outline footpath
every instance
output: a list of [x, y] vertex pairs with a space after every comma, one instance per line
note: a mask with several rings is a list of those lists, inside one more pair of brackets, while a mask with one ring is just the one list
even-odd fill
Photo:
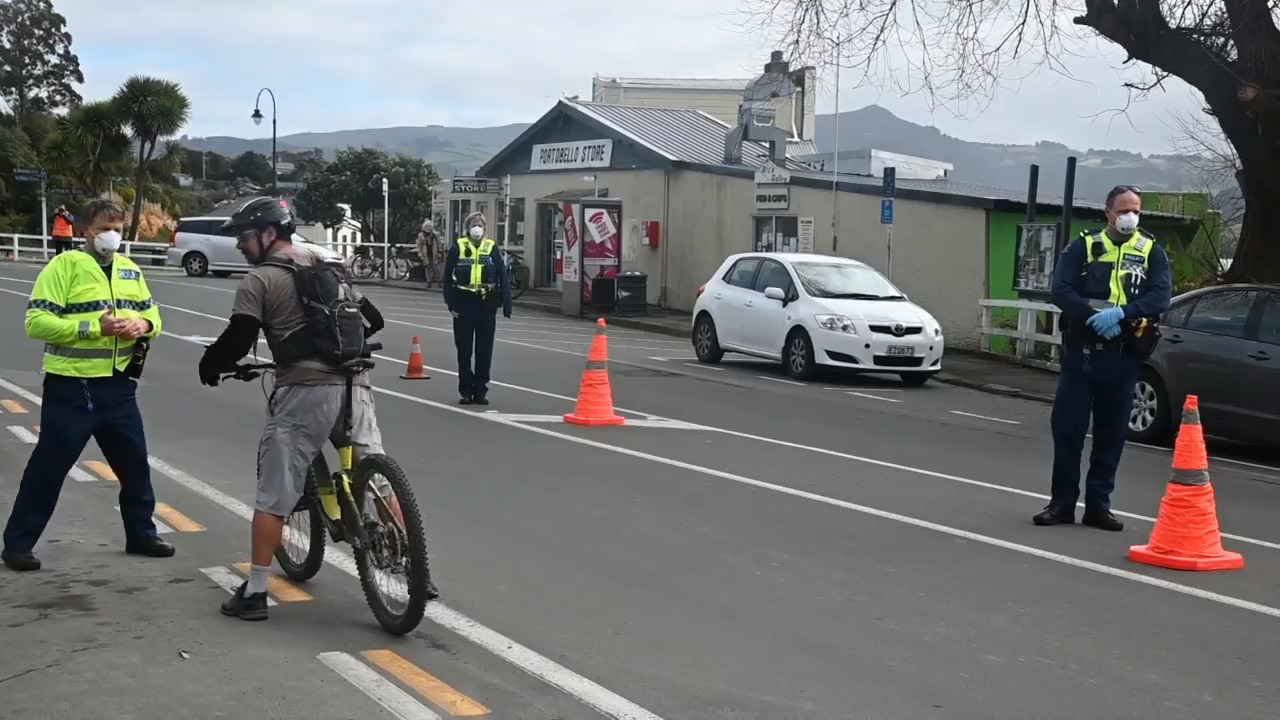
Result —
[[[938, 382], [975, 389], [984, 392], [1052, 404], [1059, 376], [1055, 373], [1010, 363], [997, 357], [948, 348], [944, 364], [946, 370], [935, 377]], [[650, 307], [647, 316], [609, 316], [609, 325], [683, 338], [690, 337], [691, 318], [687, 313]], [[546, 290], [529, 290], [513, 302], [515, 307], [562, 316], [560, 293]], [[439, 288], [417, 281], [364, 281], [384, 287], [439, 293]], [[583, 318], [584, 323], [594, 318]]]

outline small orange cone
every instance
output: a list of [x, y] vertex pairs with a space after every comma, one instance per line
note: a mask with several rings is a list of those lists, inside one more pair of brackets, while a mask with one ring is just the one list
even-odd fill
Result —
[[584, 426], [604, 426], [623, 425], [626, 419], [616, 414], [613, 403], [611, 384], [607, 367], [608, 357], [606, 321], [602, 318], [597, 321], [598, 327], [589, 352], [585, 369], [582, 377], [575, 412], [563, 415], [566, 423]]
[[1198, 395], [1189, 395], [1186, 400], [1174, 452], [1172, 474], [1148, 544], [1130, 547], [1129, 558], [1133, 561], [1170, 569], [1198, 571], [1231, 570], [1243, 568], [1245, 564], [1242, 554], [1225, 550], [1222, 545], [1214, 491], [1210, 481], [1207, 453], [1198, 408]]
[[399, 376], [403, 379], [429, 379], [429, 375], [425, 372], [425, 367], [420, 345], [420, 336], [414, 336], [412, 340], [412, 344], [406, 373]]

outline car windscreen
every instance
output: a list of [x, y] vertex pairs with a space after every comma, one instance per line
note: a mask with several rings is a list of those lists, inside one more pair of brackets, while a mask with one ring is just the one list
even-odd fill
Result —
[[793, 262], [792, 265], [806, 293], [816, 298], [838, 298], [880, 300], [906, 300], [901, 292], [877, 271], [869, 267], [839, 263], [805, 262]]

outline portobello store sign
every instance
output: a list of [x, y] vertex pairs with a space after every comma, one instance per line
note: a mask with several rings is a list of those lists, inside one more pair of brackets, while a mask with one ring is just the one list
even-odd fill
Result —
[[610, 168], [612, 157], [613, 139], [542, 144], [532, 145], [530, 164], [530, 171], [600, 168]]

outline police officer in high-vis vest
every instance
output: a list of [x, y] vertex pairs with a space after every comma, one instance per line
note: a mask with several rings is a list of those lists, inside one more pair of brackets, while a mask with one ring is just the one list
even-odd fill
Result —
[[[482, 212], [473, 212], [462, 223], [467, 234], [457, 240], [446, 257], [442, 280], [442, 288], [445, 302], [453, 317], [453, 329], [458, 361], [460, 403], [486, 405], [491, 362], [496, 332], [496, 312], [500, 304], [507, 319], [512, 316], [512, 294], [505, 261], [494, 240], [486, 236], [486, 223]], [[474, 350], [474, 369], [471, 363]]]
[[38, 275], [28, 303], [25, 320], [26, 335], [44, 343], [44, 374], [39, 437], [24, 472], [4, 534], [0, 561], [15, 571], [34, 571], [42, 566], [32, 551], [52, 516], [64, 482], [92, 436], [108, 464], [120, 482], [119, 500], [127, 553], [151, 557], [171, 557], [175, 548], [159, 539], [152, 517], [155, 508], [144, 428], [135, 394], [150, 340], [161, 333], [161, 316], [138, 266], [129, 258], [118, 254], [125, 215], [124, 209], [110, 200], [94, 200], [88, 206], [89, 221], [84, 248], [55, 255]]
[[1132, 186], [1117, 186], [1106, 197], [1107, 228], [1087, 231], [1065, 248], [1055, 271], [1050, 299], [1059, 307], [1063, 344], [1060, 377], [1051, 416], [1054, 454], [1050, 503], [1032, 519], [1038, 525], [1073, 524], [1080, 491], [1081, 460], [1085, 438], [1092, 425], [1092, 446], [1085, 486], [1083, 524], [1110, 531], [1123, 530], [1123, 525], [1109, 510], [1116, 472], [1127, 437], [1135, 384], [1142, 364], [1151, 354], [1158, 339], [1158, 319], [1170, 306], [1173, 282], [1169, 259], [1152, 235], [1140, 228], [1141, 190]]

